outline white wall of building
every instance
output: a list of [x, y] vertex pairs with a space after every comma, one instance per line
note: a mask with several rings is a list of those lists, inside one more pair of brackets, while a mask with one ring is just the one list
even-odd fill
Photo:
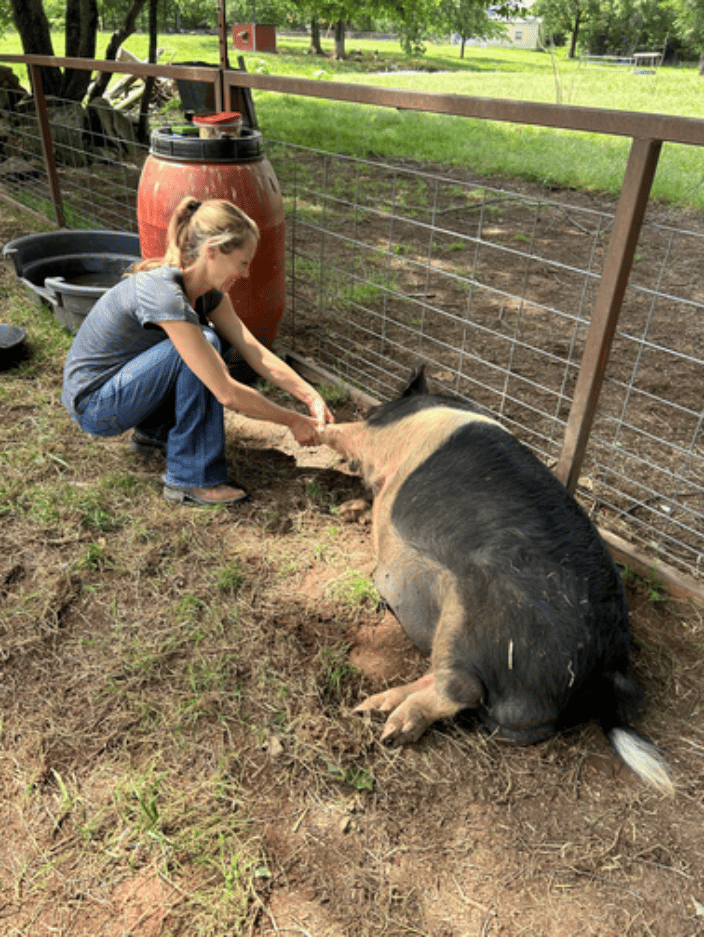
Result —
[[514, 20], [504, 23], [505, 33], [503, 37], [488, 39], [471, 39], [466, 40], [466, 46], [489, 47], [500, 47], [517, 48], [533, 50], [539, 48], [539, 33], [542, 20], [537, 18], [522, 20]]

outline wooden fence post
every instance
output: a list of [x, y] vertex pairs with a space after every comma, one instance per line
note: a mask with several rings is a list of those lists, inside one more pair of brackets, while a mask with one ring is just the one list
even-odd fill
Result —
[[606, 251], [601, 278], [588, 331], [572, 404], [567, 421], [561, 454], [554, 471], [556, 475], [571, 492], [575, 490], [589, 439], [614, 335], [661, 148], [661, 141], [652, 139], [634, 139], [632, 145], [611, 236]]
[[40, 66], [30, 62], [29, 66], [44, 160], [47, 172], [50, 192], [58, 228], [66, 227], [61, 193], [46, 106], [46, 102], [43, 89]]

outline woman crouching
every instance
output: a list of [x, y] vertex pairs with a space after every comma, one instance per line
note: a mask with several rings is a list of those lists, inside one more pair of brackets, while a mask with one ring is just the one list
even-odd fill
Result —
[[[135, 263], [125, 278], [101, 297], [80, 326], [65, 363], [62, 402], [81, 429], [95, 436], [116, 436], [133, 427], [132, 452], [165, 451], [164, 497], [172, 501], [210, 505], [231, 504], [247, 499], [247, 492], [229, 483], [225, 449], [224, 409], [289, 427], [299, 445], [317, 445], [320, 432], [333, 418], [319, 393], [254, 337], [235, 313], [227, 292], [238, 279], [247, 277], [260, 235], [256, 222], [227, 200], [200, 201], [186, 196], [176, 208], [167, 230], [167, 250], [164, 257]], [[255, 372], [308, 406], [310, 417], [278, 405], [232, 377], [226, 363], [236, 351]]]

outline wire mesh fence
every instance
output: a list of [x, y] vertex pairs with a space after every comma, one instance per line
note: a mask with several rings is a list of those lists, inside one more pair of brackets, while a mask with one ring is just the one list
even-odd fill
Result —
[[290, 341], [341, 375], [383, 398], [393, 392], [418, 357], [433, 365], [433, 377], [446, 390], [468, 398], [499, 415], [547, 459], [557, 454], [588, 317], [588, 306], [599, 277], [598, 244], [609, 219], [590, 209], [553, 203], [541, 195], [523, 195], [460, 178], [344, 157], [289, 148], [289, 160], [273, 158], [289, 205], [290, 275], [295, 286], [291, 296]]
[[675, 558], [699, 575], [702, 570], [704, 495], [704, 436], [701, 431], [704, 414], [704, 281], [698, 260], [704, 247], [702, 219], [682, 218], [676, 223], [651, 219], [644, 229], [621, 316], [591, 441], [589, 466], [596, 509], [626, 536], [639, 542], [654, 556]]
[[[553, 192], [526, 185], [499, 185], [462, 171], [352, 158], [268, 139], [264, 146], [282, 189], [287, 227], [287, 311], [278, 333], [281, 343], [379, 400], [394, 396], [418, 359], [426, 360], [432, 389], [457, 394], [491, 411], [550, 465], [559, 456], [615, 209], [609, 201], [573, 192]], [[577, 495], [599, 523], [654, 557], [696, 577], [701, 574], [704, 526], [704, 347], [704, 274], [701, 263], [704, 229], [701, 218], [670, 213], [651, 205], [642, 231]], [[55, 104], [49, 118], [67, 227], [137, 231], [136, 205], [140, 171], [149, 149], [130, 138], [71, 121], [69, 107]], [[53, 205], [34, 113], [0, 110], [0, 193], [51, 219]]]
[[[130, 120], [110, 111], [113, 125], [117, 116], [121, 133], [99, 118], [100, 106], [83, 107], [75, 102], [51, 99], [47, 111], [67, 227], [74, 228], [100, 227], [137, 231], [136, 198], [141, 166], [148, 148], [136, 142]], [[2, 160], [0, 164], [0, 184], [2, 191], [22, 204], [50, 219], [54, 217], [51, 187], [43, 158], [42, 143], [35, 110], [32, 103], [28, 109], [0, 109], [0, 135], [2, 139]]]

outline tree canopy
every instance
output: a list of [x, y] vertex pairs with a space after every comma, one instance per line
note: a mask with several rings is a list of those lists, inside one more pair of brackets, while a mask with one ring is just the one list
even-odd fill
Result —
[[543, 30], [546, 36], [553, 36], [557, 40], [565, 36], [569, 37], [570, 45], [569, 56], [575, 56], [578, 50], [594, 55], [629, 55], [636, 51], [662, 51], [666, 58], [670, 53], [681, 52], [695, 56], [699, 55], [704, 37], [704, 0], [605, 0], [537, 0], [530, 11], [543, 19]]
[[439, 0], [438, 11], [440, 22], [448, 32], [456, 34], [460, 37], [461, 45], [460, 57], [464, 57], [465, 44], [469, 38], [487, 39], [501, 36], [506, 32], [502, 20], [523, 12], [520, 0], [509, 0], [499, 6], [489, 0]]

